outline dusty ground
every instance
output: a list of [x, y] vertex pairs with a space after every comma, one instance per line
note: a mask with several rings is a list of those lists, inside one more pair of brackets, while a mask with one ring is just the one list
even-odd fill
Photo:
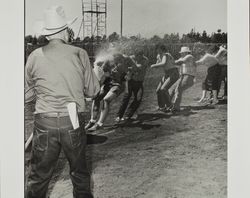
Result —
[[[160, 70], [149, 72], [145, 84], [145, 93], [144, 101], [138, 113], [139, 115], [138, 120], [126, 126], [112, 126], [119, 99], [113, 104], [111, 114], [108, 120], [105, 129], [89, 135], [89, 144], [87, 148], [87, 154], [89, 169], [92, 175], [92, 185], [94, 197], [99, 198], [209, 198], [222, 198], [227, 197], [227, 104], [220, 104], [216, 106], [199, 106], [195, 100], [201, 93], [201, 81], [205, 76], [204, 68], [200, 67], [196, 84], [189, 90], [185, 94], [183, 100], [183, 106], [189, 106], [189, 108], [178, 115], [174, 115], [161, 113], [155, 110], [157, 105], [154, 89], [160, 76]], [[63, 153], [58, 163], [58, 167], [50, 187], [50, 198], [72, 198], [72, 185], [68, 174], [69, 168]], [[32, 124], [31, 117], [27, 113], [26, 120], [26, 134], [28, 135], [32, 129]], [[29, 158], [29, 153], [26, 153], [26, 157]]]

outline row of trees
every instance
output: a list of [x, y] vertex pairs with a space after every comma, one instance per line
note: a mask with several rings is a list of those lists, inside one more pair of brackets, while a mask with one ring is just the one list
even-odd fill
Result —
[[[133, 41], [142, 40], [148, 40], [153, 43], [192, 43], [196, 42], [209, 43], [227, 43], [227, 33], [221, 31], [220, 29], [210, 35], [204, 30], [202, 33], [198, 32], [195, 32], [193, 28], [189, 33], [188, 33], [181, 36], [177, 33], [165, 34], [162, 38], [156, 35], [148, 39], [142, 38], [140, 35], [128, 37], [122, 36], [124, 37], [120, 37], [120, 35], [115, 32], [109, 35], [108, 38], [105, 34], [103, 37], [99, 36], [93, 37], [88, 37], [88, 36], [81, 40], [78, 36], [78, 38], [74, 38], [74, 33], [72, 29], [69, 29], [70, 41], [70, 42], [75, 43], [80, 43], [84, 44], [93, 43], [113, 42], [122, 41], [135, 40]], [[27, 44], [38, 45], [42, 45], [47, 43], [48, 42], [45, 36], [40, 36], [37, 38], [30, 35], [29, 35], [25, 37], [25, 43]]]
[[[202, 33], [196, 32], [192, 30], [187, 34], [182, 35], [171, 33], [173, 34], [165, 34], [162, 38], [156, 35], [148, 39], [143, 38], [139, 35], [128, 37], [121, 37], [115, 32], [108, 36], [98, 37], [86, 37], [82, 40], [79, 38], [74, 39], [74, 32], [70, 29], [70, 40], [71, 44], [85, 49], [88, 53], [92, 62], [95, 56], [101, 51], [109, 49], [111, 43], [117, 50], [128, 55], [134, 54], [135, 50], [139, 48], [143, 50], [145, 55], [151, 60], [149, 61], [155, 62], [156, 53], [155, 46], [157, 44], [164, 44], [169, 52], [176, 58], [179, 56], [179, 51], [182, 45], [185, 43], [185, 45], [190, 47], [192, 51], [195, 42], [206, 43], [206, 47], [219, 43], [227, 43], [227, 33], [222, 32], [219, 30], [216, 32], [209, 35], [204, 30]], [[35, 49], [40, 46], [44, 45], [48, 42], [44, 36], [40, 36], [37, 38], [30, 36], [25, 36], [26, 49], [25, 58], [27, 59], [28, 55]]]

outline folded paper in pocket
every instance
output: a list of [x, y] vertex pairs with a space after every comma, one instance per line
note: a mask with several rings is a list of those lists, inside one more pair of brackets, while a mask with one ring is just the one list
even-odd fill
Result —
[[67, 107], [69, 115], [73, 128], [74, 129], [80, 128], [79, 127], [79, 122], [78, 115], [77, 111], [76, 104], [75, 102], [72, 102], [68, 104]]

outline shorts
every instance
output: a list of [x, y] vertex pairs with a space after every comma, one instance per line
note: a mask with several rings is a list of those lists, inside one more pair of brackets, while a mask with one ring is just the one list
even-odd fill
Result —
[[221, 67], [217, 64], [213, 66], [209, 68], [208, 67], [207, 74], [207, 75], [205, 80], [202, 85], [202, 89], [205, 90], [209, 91], [213, 90], [217, 90], [219, 86], [220, 77], [221, 71]]
[[116, 96], [119, 96], [123, 91], [125, 86], [121, 85], [122, 84], [111, 82], [113, 81], [109, 78], [107, 78], [104, 82], [102, 86], [101, 85], [101, 89], [100, 91], [94, 99], [95, 101], [99, 102], [110, 92], [112, 92], [116, 94]]

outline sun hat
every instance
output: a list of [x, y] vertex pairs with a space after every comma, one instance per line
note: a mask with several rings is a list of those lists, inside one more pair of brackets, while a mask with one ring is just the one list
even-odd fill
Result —
[[68, 21], [66, 18], [66, 16], [63, 8], [64, 7], [56, 5], [58, 6], [52, 6], [45, 10], [44, 13], [44, 19], [42, 22], [40, 33], [41, 35], [45, 35], [46, 36], [55, 34], [65, 29], [75, 22], [77, 18], [78, 17], [73, 18], [73, 19]]
[[179, 53], [191, 52], [189, 48], [190, 47], [181, 47], [181, 51]]

